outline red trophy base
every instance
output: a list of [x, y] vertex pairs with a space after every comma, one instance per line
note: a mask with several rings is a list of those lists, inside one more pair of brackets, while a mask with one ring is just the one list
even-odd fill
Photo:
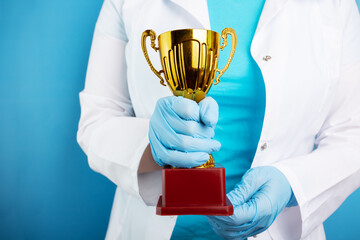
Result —
[[162, 189], [163, 194], [159, 199], [156, 210], [156, 215], [206, 215], [229, 216], [233, 214], [233, 207], [229, 200], [226, 198], [225, 175], [225, 170], [221, 165], [217, 165], [213, 168], [201, 168], [181, 169], [163, 168], [162, 173], [163, 182]]

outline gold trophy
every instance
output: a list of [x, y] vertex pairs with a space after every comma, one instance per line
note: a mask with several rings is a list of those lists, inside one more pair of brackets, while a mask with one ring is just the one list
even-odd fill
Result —
[[[160, 79], [160, 83], [165, 86], [165, 80], [174, 95], [194, 100], [198, 103], [205, 97], [215, 79], [216, 73], [219, 73], [216, 79], [215, 85], [220, 82], [220, 78], [228, 68], [236, 49], [237, 40], [235, 31], [231, 28], [224, 28], [221, 33], [223, 44], [221, 45], [220, 34], [214, 31], [202, 29], [184, 29], [171, 31], [163, 33], [158, 36], [158, 47], [155, 46], [156, 34], [153, 30], [147, 30], [142, 33], [141, 45], [145, 58], [151, 69]], [[233, 207], [226, 197], [225, 178], [225, 169], [219, 165], [215, 165], [213, 157], [210, 155], [209, 161], [202, 165], [191, 169], [182, 169], [167, 167], [163, 169], [163, 194], [159, 199], [157, 210], [157, 215], [183, 215], [187, 214], [208, 215], [232, 215], [233, 211]], [[160, 71], [156, 70], [149, 59], [146, 44], [147, 37], [150, 37], [151, 43], [151, 47], [156, 51], [160, 50], [160, 57], [162, 68]], [[223, 50], [227, 45], [227, 36], [231, 34], [232, 44], [229, 58], [225, 66], [221, 70], [217, 68], [220, 49]], [[160, 75], [163, 74], [164, 78]]]

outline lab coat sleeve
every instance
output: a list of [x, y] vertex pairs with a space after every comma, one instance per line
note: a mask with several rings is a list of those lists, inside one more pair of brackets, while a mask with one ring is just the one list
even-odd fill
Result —
[[125, 49], [127, 42], [127, 38], [121, 18], [121, 9], [122, 1], [112, 0], [105, 0], [95, 28], [86, 77], [85, 89], [80, 93], [81, 115], [77, 137], [78, 143], [87, 155], [89, 164], [93, 170], [102, 174], [108, 178], [118, 186], [125, 191], [140, 199], [137, 169], [144, 151], [148, 143], [148, 131], [149, 119], [135, 117], [130, 97], [128, 92], [125, 53]]
[[291, 185], [300, 209], [302, 226], [302, 238], [304, 238], [327, 219], [342, 203], [346, 198], [360, 186], [360, 19], [358, 10], [354, 0], [348, 1], [339, 1], [341, 5], [342, 43], [341, 76], [339, 82], [335, 87], [336, 89], [333, 99], [332, 106], [327, 118], [318, 134], [316, 141], [317, 148], [310, 154], [279, 161], [273, 165], [285, 174]]

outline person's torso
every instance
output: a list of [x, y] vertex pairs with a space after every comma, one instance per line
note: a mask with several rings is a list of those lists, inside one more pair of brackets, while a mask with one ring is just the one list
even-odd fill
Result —
[[[328, 6], [329, 11], [321, 11], [323, 3], [318, 2], [286, 1], [273, 0], [266, 3], [256, 32], [251, 47], [252, 56], [259, 66], [264, 78], [266, 89], [266, 107], [263, 127], [252, 165], [255, 166], [269, 164], [289, 157], [308, 153], [312, 151], [316, 134], [324, 121], [331, 103], [334, 87], [338, 80], [339, 70], [337, 61], [340, 55], [339, 36], [336, 27], [336, 12]], [[157, 100], [161, 97], [171, 95], [169, 88], [161, 86], [158, 79], [149, 68], [141, 50], [140, 41], [142, 32], [147, 29], [153, 29], [158, 34], [174, 29], [191, 28], [210, 28], [205, 1], [169, 1], [157, 0], [153, 1], [134, 0], [123, 3], [123, 18], [129, 42], [126, 48], [126, 58], [128, 69], [128, 87], [133, 107], [137, 117], [150, 118]], [[156, 229], [159, 233], [160, 238], [165, 239], [170, 237], [173, 224], [163, 225], [151, 215], [151, 211], [155, 214], [155, 207], [148, 207], [152, 210], [144, 214], [138, 213], [138, 217], [128, 212], [119, 215], [123, 220], [121, 230], [125, 232], [138, 231], [140, 227]], [[282, 221], [281, 228], [274, 223], [270, 230], [276, 231], [286, 239], [286, 224], [291, 225], [294, 220], [300, 217], [297, 213], [287, 217], [287, 221]], [[156, 68], [160, 69], [159, 54], [149, 49], [150, 58]], [[151, 235], [143, 235], [145, 239], [153, 239]], [[140, 206], [138, 202], [133, 202], [134, 207]], [[119, 196], [115, 201], [121, 201]], [[325, 3], [332, 6], [332, 2]]]

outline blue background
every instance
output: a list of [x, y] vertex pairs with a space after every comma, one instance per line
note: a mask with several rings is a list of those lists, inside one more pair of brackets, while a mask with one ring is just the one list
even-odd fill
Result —
[[[104, 238], [111, 208], [115, 186], [104, 177], [91, 171], [87, 163], [86, 157], [76, 143], [77, 124], [80, 116], [78, 94], [83, 88], [93, 29], [102, 3], [102, 0], [20, 0], [16, 1], [0, 0], [0, 239], [100, 239]], [[360, 239], [359, 207], [360, 189], [348, 198], [338, 211], [329, 218], [325, 224], [328, 239]]]

